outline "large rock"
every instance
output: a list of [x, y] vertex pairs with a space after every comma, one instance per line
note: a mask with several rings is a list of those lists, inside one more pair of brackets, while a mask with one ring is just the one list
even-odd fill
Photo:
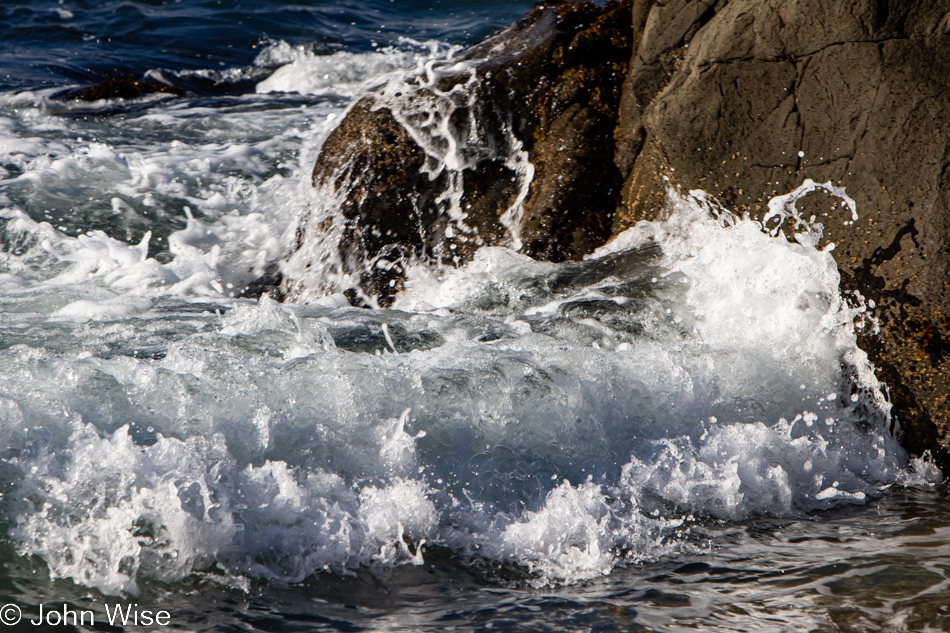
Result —
[[578, 259], [609, 239], [623, 178], [614, 161], [614, 136], [631, 49], [631, 2], [608, 2], [603, 8], [586, 1], [542, 4], [517, 23], [446, 61], [431, 64], [422, 72], [388, 80], [356, 102], [324, 143], [312, 176], [319, 200], [300, 220], [294, 252], [283, 266], [282, 295], [304, 302], [332, 289], [345, 289], [354, 304], [387, 306], [401, 286], [406, 264], [416, 261], [437, 267], [459, 265], [482, 245], [508, 244], [536, 257], [553, 261]]
[[814, 214], [824, 223], [824, 243], [831, 240], [845, 287], [874, 302], [881, 329], [880, 335], [865, 334], [861, 340], [890, 392], [905, 447], [916, 453], [936, 448], [950, 433], [950, 223], [950, 0], [661, 0], [636, 3], [641, 16], [636, 35], [637, 45], [625, 94], [620, 138], [626, 139], [624, 201], [614, 220], [615, 232], [658, 213], [668, 179], [684, 189], [701, 188], [738, 211], [761, 217], [770, 196], [791, 191], [807, 178], [844, 186], [857, 203], [860, 219], [851, 225], [848, 211], [819, 196], [809, 201], [803, 216]]
[[400, 288], [407, 261], [445, 267], [464, 262], [482, 244], [510, 244], [535, 257], [556, 261], [577, 259], [639, 220], [656, 218], [663, 209], [668, 186], [704, 190], [732, 209], [763, 219], [768, 198], [794, 190], [807, 178], [844, 187], [857, 202], [860, 218], [856, 223], [838, 201], [815, 194], [804, 200], [803, 216], [816, 215], [824, 224], [823, 246], [832, 241], [845, 290], [861, 293], [880, 323], [880, 334], [865, 331], [861, 339], [889, 392], [904, 444], [911, 452], [936, 451], [950, 436], [950, 159], [950, 0], [632, 0], [599, 7], [582, 1], [542, 4], [524, 19], [447, 62], [430, 65], [425, 72], [384, 83], [355, 104], [324, 145], [313, 174], [319, 200], [301, 220], [293, 256], [281, 265], [280, 293], [303, 301], [346, 287], [354, 304], [386, 306]]

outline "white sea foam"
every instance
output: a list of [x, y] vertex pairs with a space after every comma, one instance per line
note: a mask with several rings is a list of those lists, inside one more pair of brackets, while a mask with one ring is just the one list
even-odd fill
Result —
[[[432, 544], [450, 547], [466, 559], [513, 563], [527, 569], [531, 582], [576, 581], [609, 572], [616, 565], [672, 551], [692, 515], [737, 519], [759, 514], [789, 516], [842, 503], [860, 503], [890, 484], [926, 481], [938, 475], [927, 462], [911, 464], [887, 431], [888, 411], [864, 354], [855, 345], [854, 322], [864, 315], [841, 300], [832, 255], [713, 209], [699, 196], [671, 197], [667, 221], [639, 224], [583, 264], [557, 265], [536, 262], [502, 248], [483, 249], [473, 262], [440, 280], [414, 269], [399, 311], [357, 311], [333, 299], [311, 307], [227, 299], [228, 270], [257, 262], [257, 247], [233, 246], [259, 232], [250, 214], [211, 225], [194, 217], [169, 239], [172, 259], [163, 264], [147, 257], [146, 240], [134, 247], [97, 233], [72, 239], [15, 211], [6, 211], [7, 233], [29, 248], [5, 254], [10, 293], [1, 299], [6, 328], [45, 322], [32, 341], [0, 350], [0, 411], [8, 464], [18, 472], [16, 500], [7, 506], [20, 552], [43, 557], [53, 574], [111, 593], [135, 593], [144, 577], [175, 581], [195, 572], [241, 585], [247, 577], [294, 583], [316, 573], [419, 564]], [[187, 306], [210, 298], [216, 303], [197, 313]], [[76, 323], [67, 336], [57, 324]]]
[[[152, 114], [126, 125], [143, 136], [157, 134], [163, 139], [179, 130], [196, 136], [186, 141], [172, 140], [169, 147], [77, 142], [71, 150], [58, 141], [23, 143], [8, 156], [21, 170], [2, 183], [6, 234], [18, 247], [0, 254], [11, 272], [66, 285], [97, 277], [115, 288], [152, 288], [152, 294], [167, 292], [155, 288], [179, 285], [168, 293], [179, 294], [190, 288], [196, 295], [233, 295], [264, 272], [264, 268], [282, 253], [283, 231], [311, 195], [305, 179], [288, 177], [297, 166], [297, 157], [287, 154], [288, 149], [322, 134], [327, 119], [311, 113], [297, 121], [302, 126], [270, 130], [257, 119], [252, 127], [244, 124], [252, 115], [224, 115], [202, 131], [186, 124], [193, 113], [186, 109], [168, 115], [173, 121], [156, 123]], [[219, 134], [224, 118], [249, 135], [247, 144], [208, 142]], [[71, 226], [95, 222], [106, 225], [108, 233], [98, 230], [70, 237]], [[165, 264], [147, 256], [149, 246], [153, 252], [166, 253]], [[69, 212], [55, 211], [66, 203], [72, 206]], [[148, 240], [151, 231], [166, 233]]]
[[279, 66], [270, 76], [257, 84], [256, 91], [262, 94], [277, 92], [294, 93], [331, 97], [352, 97], [365, 87], [366, 82], [396, 70], [414, 68], [432, 58], [445, 55], [451, 48], [442, 42], [433, 41], [422, 43], [402, 38], [398, 46], [384, 48], [370, 53], [333, 52], [329, 54], [320, 54], [305, 46], [292, 46], [282, 41], [272, 43], [259, 55], [256, 66]]
[[[0, 201], [6, 208], [3, 216], [13, 221], [7, 228], [29, 253], [7, 259], [12, 272], [34, 279], [62, 273], [71, 252], [85, 249], [85, 265], [73, 261], [61, 283], [96, 277], [117, 288], [133, 285], [149, 289], [148, 295], [232, 296], [263, 274], [267, 266], [280, 258], [288, 241], [284, 235], [300, 212], [316, 203], [306, 172], [324, 135], [345, 106], [336, 98], [308, 107], [273, 107], [279, 97], [246, 95], [227, 107], [211, 107], [187, 99], [157, 104], [140, 115], [118, 122], [107, 117], [87, 119], [78, 127], [67, 126], [61, 114], [122, 106], [122, 102], [57, 102], [51, 90], [0, 95], [0, 153], [6, 166], [0, 174]], [[368, 81], [395, 69], [418, 66], [447, 52], [446, 44], [403, 41], [396, 47], [365, 53], [336, 52], [318, 56], [308, 47], [294, 47], [279, 41], [268, 44], [250, 69], [230, 69], [233, 80], [274, 72], [258, 86], [261, 93], [289, 90], [327, 97], [349, 97]], [[116, 264], [126, 245], [139, 243], [148, 230], [154, 235], [147, 243], [153, 258], [137, 262], [136, 271]], [[68, 237], [90, 225], [104, 227], [86, 237]], [[112, 267], [122, 279], [107, 278]], [[217, 70], [208, 77], [227, 80]], [[36, 266], [41, 260], [53, 264], [47, 268]]]

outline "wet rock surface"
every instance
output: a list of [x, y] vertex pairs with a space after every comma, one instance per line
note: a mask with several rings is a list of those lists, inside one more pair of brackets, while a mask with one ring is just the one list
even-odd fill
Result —
[[905, 447], [916, 453], [935, 448], [950, 433], [950, 254], [949, 121], [950, 112], [950, 1], [866, 0], [844, 3], [829, 0], [732, 0], [728, 3], [697, 0], [653, 2], [642, 25], [628, 83], [624, 114], [625, 136], [638, 140], [613, 230], [619, 231], [641, 219], [655, 217], [667, 185], [663, 175], [683, 189], [702, 188], [733, 209], [761, 218], [768, 198], [793, 190], [806, 178], [845, 186], [858, 205], [860, 219], [852, 224], [846, 210], [829, 198], [810, 196], [801, 205], [804, 218], [814, 214], [824, 225], [823, 247], [833, 241], [844, 289], [861, 292], [881, 324], [879, 336], [866, 331], [861, 342], [888, 388]]
[[282, 292], [291, 299], [306, 300], [322, 282], [305, 272], [316, 268], [352, 282], [349, 294], [355, 304], [387, 306], [402, 284], [402, 270], [408, 261], [425, 261], [441, 267], [463, 263], [482, 245], [510, 245], [538, 258], [554, 261], [577, 260], [609, 239], [623, 177], [614, 162], [614, 135], [631, 48], [630, 3], [610, 2], [602, 8], [586, 1], [542, 4], [517, 23], [454, 57], [398, 82], [382, 85], [359, 100], [325, 142], [313, 172], [314, 187], [330, 202], [304, 215], [299, 228], [297, 248], [286, 267]]

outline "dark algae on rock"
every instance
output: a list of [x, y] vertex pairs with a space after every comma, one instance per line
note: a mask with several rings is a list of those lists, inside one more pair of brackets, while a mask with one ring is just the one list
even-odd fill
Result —
[[403, 79], [380, 84], [355, 103], [324, 144], [312, 177], [324, 205], [302, 215], [294, 251], [282, 265], [275, 294], [306, 302], [342, 282], [353, 305], [389, 306], [403, 284], [405, 265], [412, 260], [445, 267], [464, 263], [482, 245], [506, 245], [535, 258], [556, 262], [579, 259], [641, 219], [656, 219], [663, 209], [668, 188], [702, 189], [733, 211], [763, 219], [768, 198], [794, 190], [807, 178], [846, 187], [861, 215], [856, 222], [837, 200], [815, 193], [801, 202], [804, 218], [814, 214], [825, 228], [819, 248], [833, 241], [845, 292], [868, 302], [881, 330], [866, 329], [860, 337], [890, 395], [903, 444], [913, 453], [936, 452], [950, 433], [950, 245], [947, 121], [950, 117], [950, 1], [860, 0], [637, 0], [596, 5], [588, 2], [543, 3], [518, 22], [478, 44]]

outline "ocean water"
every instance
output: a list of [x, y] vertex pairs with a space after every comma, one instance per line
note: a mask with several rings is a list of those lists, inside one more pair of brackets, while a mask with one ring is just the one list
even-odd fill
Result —
[[[845, 219], [859, 213], [844, 190], [810, 182], [774, 202], [768, 227], [713, 204], [702, 192], [671, 192], [660, 221], [639, 224], [583, 262], [557, 265], [534, 261], [507, 247], [484, 248], [458, 270], [411, 266], [406, 287], [390, 310], [352, 309], [333, 280], [316, 280], [305, 304], [242, 299], [240, 292], [287, 255], [299, 215], [328, 205], [309, 177], [319, 146], [354, 96], [443, 61], [531, 9], [528, 2], [92, 2], [65, 0], [0, 5], [0, 559], [0, 625], [17, 609], [26, 622], [66, 609], [89, 610], [100, 627], [121, 604], [141, 614], [163, 611], [178, 630], [574, 630], [924, 631], [950, 628], [950, 517], [940, 473], [925, 460], [911, 460], [895, 441], [888, 402], [854, 333], [874, 326], [874, 305], [842, 293], [832, 253], [814, 248], [814, 227], [796, 216], [795, 199], [824, 187]], [[189, 96], [86, 103], [63, 98], [71, 89], [130, 74], [164, 79], [188, 88]]]

